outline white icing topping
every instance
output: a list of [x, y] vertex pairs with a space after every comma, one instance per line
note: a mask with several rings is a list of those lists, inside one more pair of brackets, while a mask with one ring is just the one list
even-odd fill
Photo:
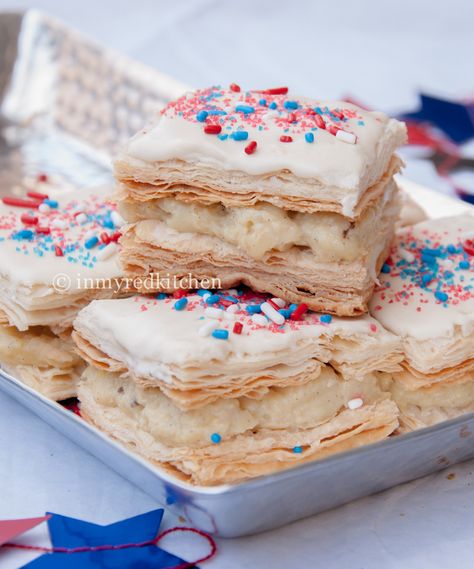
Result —
[[458, 326], [464, 336], [474, 333], [474, 257], [466, 252], [463, 247], [474, 226], [474, 217], [469, 215], [451, 217], [426, 221], [399, 231], [391, 257], [390, 273], [382, 272], [379, 276], [381, 282], [370, 303], [371, 313], [389, 330], [402, 337], [409, 337], [421, 340], [452, 336]]

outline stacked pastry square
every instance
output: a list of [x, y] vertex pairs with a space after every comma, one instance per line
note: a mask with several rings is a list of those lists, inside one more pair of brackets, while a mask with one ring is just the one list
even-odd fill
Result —
[[392, 395], [400, 410], [401, 429], [406, 431], [431, 425], [474, 410], [474, 217], [468, 214], [422, 222], [399, 232], [389, 260], [382, 271], [381, 282], [371, 302], [371, 312], [384, 326], [402, 339], [404, 355], [403, 369], [393, 375]]
[[84, 418], [154, 462], [195, 484], [209, 485], [232, 482], [283, 469], [388, 437], [398, 426], [398, 411], [377, 372], [382, 371], [390, 374], [399, 369], [401, 354], [399, 340], [368, 315], [357, 318], [341, 318], [301, 311], [301, 306], [292, 306], [277, 298], [264, 297], [250, 291], [232, 290], [213, 293], [201, 290], [187, 295], [150, 297], [142, 296], [119, 300], [95, 300], [78, 314], [73, 335], [82, 357], [90, 364], [79, 384], [78, 393]]
[[120, 278], [121, 270], [118, 262], [117, 227], [123, 223], [114, 206], [106, 197], [112, 188], [104, 187], [79, 191], [63, 185], [51, 184], [44, 175], [38, 181], [29, 181], [25, 197], [3, 196], [0, 207], [0, 361], [3, 369], [50, 398], [59, 400], [76, 395], [76, 382], [85, 365], [75, 351], [70, 337], [72, 322], [78, 311], [94, 298], [111, 297], [116, 289], [108, 280]]
[[116, 177], [120, 185], [121, 213], [130, 224], [124, 236], [122, 259], [127, 275], [140, 277], [152, 273], [164, 273], [180, 278], [192, 274], [195, 278], [217, 277], [224, 288], [243, 283], [255, 289], [332, 314], [353, 316], [365, 312], [378, 273], [386, 257], [398, 211], [397, 190], [393, 177], [400, 167], [400, 159], [393, 153], [405, 140], [406, 132], [403, 124], [380, 113], [366, 111], [345, 102], [325, 102], [289, 96], [286, 89], [244, 92], [235, 86], [229, 89], [211, 88], [190, 93], [168, 105], [151, 125], [133, 138], [115, 162]]

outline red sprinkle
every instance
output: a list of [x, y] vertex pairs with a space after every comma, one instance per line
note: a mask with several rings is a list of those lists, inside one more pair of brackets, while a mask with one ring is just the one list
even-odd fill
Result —
[[463, 247], [464, 250], [468, 255], [473, 256], [474, 256], [474, 239], [468, 239], [464, 242]]
[[48, 177], [47, 174], [43, 173], [39, 174], [38, 174], [37, 178], [38, 182], [46, 182], [48, 181]]
[[117, 242], [121, 236], [121, 233], [119, 232], [115, 232], [114, 234], [110, 236], [110, 241], [115, 242]]
[[243, 326], [241, 322], [235, 322], [233, 328], [233, 333], [237, 334], [241, 334], [242, 330], [243, 330]]
[[288, 93], [288, 87], [278, 87], [276, 88], [272, 88], [264, 90], [260, 90], [254, 91], [257, 93], [267, 94], [272, 95], [283, 95]]
[[18, 207], [30, 208], [37, 209], [41, 203], [40, 201], [35, 201], [22, 198], [19, 198], [11, 196], [7, 196], [2, 198], [2, 202], [7, 205]]
[[43, 193], [34, 191], [29, 191], [28, 193], [27, 191], [27, 196], [34, 199], [42, 200], [49, 199], [49, 198], [48, 194]]
[[22, 214], [20, 218], [21, 222], [28, 225], [34, 225], [38, 223], [38, 217], [29, 215], [29, 214], [24, 213], [26, 214]]
[[50, 234], [50, 229], [49, 227], [39, 226], [37, 227], [36, 228], [36, 233], [41, 234]]
[[280, 308], [275, 302], [270, 299], [269, 299], [265, 301], [267, 302], [267, 303], [271, 305], [274, 309], [278, 311], [279, 309], [280, 311]]
[[241, 90], [240, 86], [234, 83], [233, 82], [230, 86], [230, 90], [234, 92], [240, 92]]
[[187, 291], [183, 289], [179, 289], [175, 291], [174, 291], [172, 296], [176, 299], [179, 299], [184, 297], [187, 296]]
[[333, 125], [327, 125], [326, 128], [331, 134], [335, 136], [340, 129], [336, 127]]
[[204, 127], [204, 132], [208, 134], [218, 134], [220, 133], [222, 129], [221, 125], [213, 124], [209, 124]]
[[304, 303], [302, 303], [293, 311], [290, 317], [291, 320], [300, 320], [303, 314], [308, 310], [308, 306]]
[[280, 141], [284, 143], [289, 143], [293, 141], [292, 137], [291, 136], [283, 135], [281, 136], [280, 137]]
[[289, 123], [293, 123], [297, 122], [297, 118], [295, 114], [296, 113], [289, 113], [288, 117], [288, 121]]
[[55, 255], [59, 257], [63, 257], [64, 255], [62, 248], [56, 245], [55, 244], [54, 250], [55, 248]]
[[257, 147], [257, 142], [253, 140], [248, 143], [248, 145], [244, 148], [246, 154], [250, 154], [254, 153]]
[[101, 242], [105, 244], [109, 244], [111, 240], [111, 238], [109, 234], [105, 232], [104, 232], [100, 234], [100, 238]]
[[320, 115], [316, 113], [314, 116], [314, 120], [318, 128], [325, 129], [326, 129], [326, 124], [324, 120]]
[[344, 116], [342, 112], [333, 110], [334, 111], [331, 111], [332, 114], [341, 120], [344, 119]]

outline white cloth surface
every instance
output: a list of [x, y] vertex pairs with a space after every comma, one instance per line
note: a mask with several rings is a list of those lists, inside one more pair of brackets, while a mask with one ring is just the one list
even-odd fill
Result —
[[[366, 0], [333, 2], [260, 0], [182, 0], [175, 2], [160, 0], [113, 0], [69, 2], [58, 0], [0, 0], [0, 10], [33, 7], [48, 11], [101, 42], [152, 65], [190, 85], [237, 82], [246, 87], [289, 85], [295, 91], [324, 98], [333, 98], [349, 94], [374, 107], [394, 112], [416, 106], [418, 90], [460, 98], [474, 95], [474, 77], [472, 70], [474, 4], [470, 1], [453, 0], [442, 6], [429, 0], [401, 0], [391, 3]], [[443, 472], [266, 534], [234, 540], [220, 540], [218, 557], [204, 566], [211, 569], [316, 567], [380, 569], [471, 568], [474, 549], [474, 517], [470, 506], [474, 497], [474, 463], [464, 463]], [[107, 524], [158, 507], [153, 500], [0, 392], [0, 519], [37, 516], [50, 511]], [[0, 554], [0, 566], [5, 569], [17, 568], [35, 555], [3, 550]], [[202, 551], [193, 538], [181, 538], [174, 551], [191, 560]], [[410, 172], [419, 183], [435, 181], [430, 165], [413, 162]], [[27, 541], [39, 543], [46, 535], [43, 528], [33, 531]], [[174, 525], [175, 519], [167, 514], [165, 525]]]

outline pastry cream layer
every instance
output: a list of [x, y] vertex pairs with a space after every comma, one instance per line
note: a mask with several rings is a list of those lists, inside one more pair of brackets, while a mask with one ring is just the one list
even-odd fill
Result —
[[376, 228], [388, 199], [393, 195], [396, 187], [393, 181], [389, 184], [385, 197], [368, 210], [357, 222], [352, 222], [340, 214], [323, 212], [317, 213], [305, 213], [285, 210], [270, 204], [261, 203], [251, 207], [226, 207], [220, 204], [206, 205], [185, 202], [170, 198], [159, 199], [152, 202], [125, 202], [121, 204], [121, 212], [130, 222], [146, 219], [158, 219], [174, 230], [185, 233], [194, 233], [216, 237], [236, 246], [256, 259], [261, 259], [273, 251], [287, 251], [294, 247], [310, 249], [316, 260], [327, 261], [353, 261], [367, 252], [373, 245], [373, 241], [377, 232]]
[[79, 398], [82, 390], [88, 392], [99, 406], [106, 408], [118, 408], [136, 422], [138, 428], [147, 432], [157, 441], [169, 447], [186, 447], [197, 448], [209, 446], [212, 433], [219, 433], [223, 441], [245, 433], [251, 434], [263, 429], [290, 430], [308, 429], [329, 420], [345, 408], [349, 400], [360, 397], [368, 404], [386, 397], [376, 377], [370, 374], [362, 380], [342, 380], [330, 367], [325, 367], [318, 378], [304, 385], [282, 388], [273, 388], [261, 400], [254, 400], [243, 397], [239, 399], [222, 399], [196, 410], [183, 411], [178, 408], [157, 388], [143, 388], [117, 374], [103, 372], [89, 366], [80, 381]]

